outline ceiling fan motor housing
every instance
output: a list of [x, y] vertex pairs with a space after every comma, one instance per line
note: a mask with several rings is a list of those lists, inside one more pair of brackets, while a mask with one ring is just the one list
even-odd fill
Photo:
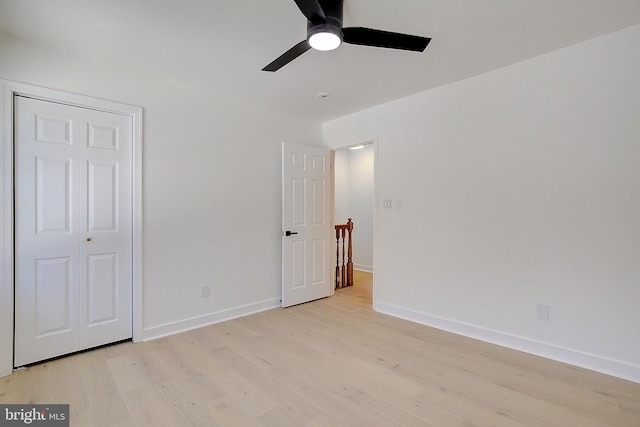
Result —
[[342, 42], [343, 36], [342, 30], [343, 26], [343, 0], [320, 0], [319, 2], [325, 14], [326, 18], [325, 23], [316, 23], [309, 21], [307, 23], [307, 40], [309, 40], [312, 35], [323, 32], [329, 32], [338, 36]]

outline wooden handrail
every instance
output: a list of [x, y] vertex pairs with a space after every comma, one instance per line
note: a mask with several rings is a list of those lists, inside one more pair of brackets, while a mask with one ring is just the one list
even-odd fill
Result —
[[[348, 218], [347, 224], [335, 224], [336, 238], [336, 260], [335, 283], [335, 288], [337, 289], [353, 285], [353, 273], [352, 250], [352, 235], [353, 225], [352, 218]], [[345, 241], [348, 237], [347, 248], [347, 261], [345, 266]], [[342, 241], [342, 251], [340, 251], [340, 241]], [[341, 253], [343, 257], [339, 257]]]

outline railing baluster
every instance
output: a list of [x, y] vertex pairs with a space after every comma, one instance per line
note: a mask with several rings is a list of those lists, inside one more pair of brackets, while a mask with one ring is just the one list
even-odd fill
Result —
[[345, 277], [346, 272], [345, 263], [345, 231], [344, 227], [341, 231], [342, 245], [342, 255], [341, 276], [341, 281], [343, 286], [345, 286], [346, 280], [346, 275]]
[[340, 229], [338, 225], [335, 226], [336, 236], [336, 260], [335, 281], [335, 288], [338, 289], [340, 284], [339, 281], [340, 276], [339, 273], [340, 273], [339, 268], [339, 251]]

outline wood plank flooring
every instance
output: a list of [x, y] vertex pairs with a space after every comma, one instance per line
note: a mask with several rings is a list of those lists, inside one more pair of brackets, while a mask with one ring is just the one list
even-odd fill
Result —
[[71, 426], [389, 426], [478, 427], [483, 426], [640, 427], [640, 385], [422, 326], [374, 312], [371, 308], [371, 274], [355, 271], [355, 286], [337, 291], [333, 297], [285, 309], [276, 309], [142, 344], [124, 343], [40, 364], [0, 379], [0, 403], [70, 403]]

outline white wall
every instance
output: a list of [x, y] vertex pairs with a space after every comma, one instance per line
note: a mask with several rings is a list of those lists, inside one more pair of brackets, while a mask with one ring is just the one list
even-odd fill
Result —
[[[467, 80], [416, 95], [323, 124], [325, 144], [335, 148], [347, 141], [366, 140], [371, 134], [378, 136], [378, 243], [374, 308], [379, 311], [640, 382], [640, 341], [637, 330], [640, 321], [640, 135], [640, 25]], [[382, 199], [404, 199], [404, 209], [381, 209]], [[550, 305], [550, 321], [536, 320], [536, 304]]]
[[350, 175], [349, 165], [350, 161], [349, 150], [338, 150], [334, 152], [334, 221], [338, 224], [345, 223], [350, 214], [349, 211], [349, 173]]
[[[316, 145], [321, 144], [321, 125], [220, 97], [215, 93], [207, 93], [185, 81], [164, 81], [152, 73], [102, 61], [99, 57], [82, 57], [3, 37], [0, 41], [0, 78], [22, 82], [140, 106], [144, 108], [143, 141], [143, 317], [144, 337], [150, 338], [262, 309], [278, 306], [281, 293], [281, 144], [285, 141]], [[210, 298], [200, 298], [201, 284], [211, 285]]]
[[335, 169], [335, 219], [337, 223], [346, 223], [348, 218], [352, 218], [354, 222], [353, 241], [353, 254], [352, 258], [355, 269], [373, 272], [373, 220], [374, 186], [374, 145], [367, 145], [363, 148], [355, 150], [344, 149], [336, 151], [334, 165]]

